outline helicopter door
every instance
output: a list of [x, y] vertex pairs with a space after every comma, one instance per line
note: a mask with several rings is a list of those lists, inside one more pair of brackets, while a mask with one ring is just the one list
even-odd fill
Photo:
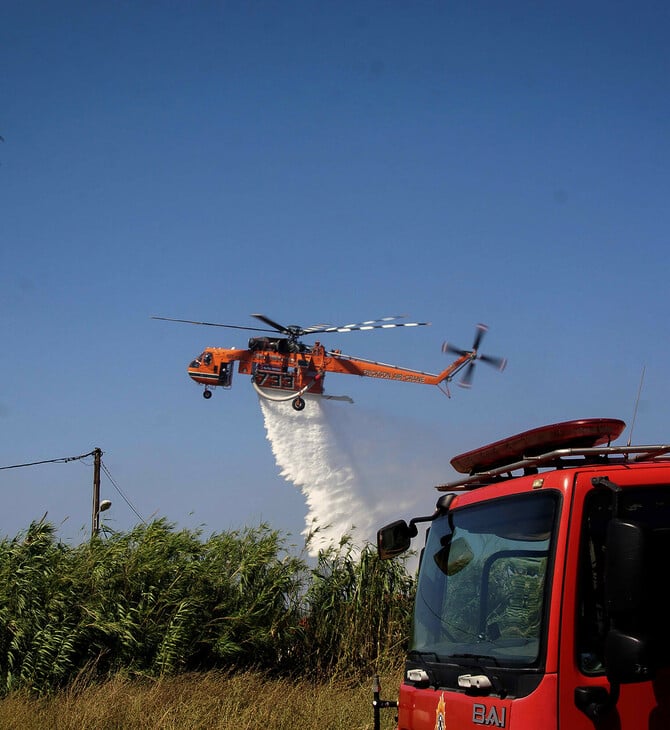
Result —
[[220, 365], [220, 368], [218, 380], [218, 384], [224, 387], [230, 387], [232, 383], [233, 373], [233, 363], [226, 363], [222, 362]]

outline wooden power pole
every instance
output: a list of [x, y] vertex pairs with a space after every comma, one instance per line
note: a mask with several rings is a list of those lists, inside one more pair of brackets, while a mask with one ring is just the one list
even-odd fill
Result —
[[96, 447], [93, 452], [94, 456], [93, 498], [92, 513], [92, 520], [91, 537], [98, 535], [100, 526], [99, 522], [100, 506], [100, 473], [102, 452], [100, 448]]

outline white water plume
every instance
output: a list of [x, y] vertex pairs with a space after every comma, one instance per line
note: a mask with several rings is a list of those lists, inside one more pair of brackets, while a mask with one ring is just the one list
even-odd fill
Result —
[[445, 447], [434, 435], [421, 432], [418, 426], [406, 420], [398, 421], [385, 414], [374, 414], [349, 404], [307, 396], [305, 410], [298, 412], [293, 409], [290, 402], [274, 402], [260, 398], [266, 431], [281, 476], [301, 489], [306, 501], [307, 510], [303, 536], [313, 535], [309, 544], [310, 555], [315, 556], [321, 548], [339, 544], [344, 535], [350, 536], [357, 550], [366, 542], [376, 543], [376, 530], [388, 522], [432, 513], [438, 495], [433, 486], [446, 480], [449, 466]]

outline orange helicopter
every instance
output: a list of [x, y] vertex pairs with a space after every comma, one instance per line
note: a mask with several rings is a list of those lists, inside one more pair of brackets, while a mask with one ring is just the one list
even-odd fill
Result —
[[203, 397], [211, 399], [213, 387], [232, 387], [234, 363], [238, 362], [238, 373], [251, 375], [251, 383], [259, 396], [274, 401], [292, 401], [293, 409], [300, 411], [305, 409], [305, 394], [336, 400], [353, 402], [349, 396], [332, 396], [324, 393], [324, 379], [327, 372], [378, 378], [395, 381], [436, 385], [450, 398], [448, 387], [441, 384], [450, 382], [459, 371], [466, 368], [459, 385], [470, 388], [475, 360], [481, 360], [503, 371], [507, 361], [503, 358], [479, 354], [478, 349], [482, 338], [488, 327], [482, 324], [478, 325], [471, 350], [458, 349], [445, 342], [442, 347], [443, 352], [457, 354], [457, 358], [439, 374], [432, 374], [345, 355], [338, 349], [328, 350], [318, 341], [308, 346], [300, 340], [302, 336], [388, 328], [426, 326], [428, 322], [397, 322], [402, 316], [389, 317], [341, 326], [317, 325], [303, 327], [296, 325], [284, 326], [261, 314], [251, 314], [255, 318], [268, 325], [271, 329], [152, 316], [151, 319], [270, 333], [276, 336], [254, 336], [249, 339], [247, 349], [208, 347], [188, 365], [188, 374], [195, 382], [204, 386]]

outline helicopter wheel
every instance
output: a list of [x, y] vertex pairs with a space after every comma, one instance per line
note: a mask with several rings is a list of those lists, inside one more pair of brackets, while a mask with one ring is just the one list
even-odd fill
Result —
[[209, 390], [204, 390], [203, 393], [203, 397], [206, 399], [210, 399], [212, 396], [212, 392]]
[[302, 411], [305, 407], [305, 401], [304, 399], [300, 397], [296, 397], [292, 402], [292, 404], [293, 408], [297, 411]]

